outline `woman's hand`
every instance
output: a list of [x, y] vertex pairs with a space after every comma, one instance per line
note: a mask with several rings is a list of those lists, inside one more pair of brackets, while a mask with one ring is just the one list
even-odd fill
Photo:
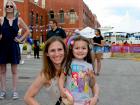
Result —
[[0, 41], [2, 38], [2, 34], [0, 34]]
[[98, 43], [93, 43], [93, 45], [98, 45]]
[[23, 39], [22, 38], [18, 38], [16, 36], [14, 40], [19, 43], [22, 43], [23, 41]]

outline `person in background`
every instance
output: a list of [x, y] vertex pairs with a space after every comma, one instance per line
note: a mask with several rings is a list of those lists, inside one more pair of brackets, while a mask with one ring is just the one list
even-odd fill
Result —
[[34, 40], [34, 58], [35, 58], [39, 59], [40, 57], [39, 56], [40, 44], [39, 40]]
[[111, 57], [114, 57], [115, 47], [116, 43], [114, 42], [112, 42], [111, 45]]
[[[24, 40], [20, 43], [19, 44], [21, 57], [20, 64], [24, 64], [24, 60], [22, 56], [23, 52], [23, 46], [25, 42], [25, 40]], [[18, 36], [19, 38], [22, 37], [22, 29], [19, 29]]]
[[28, 36], [26, 41], [27, 43], [27, 58], [31, 58], [32, 49], [33, 39], [32, 40], [31, 36]]
[[104, 40], [101, 34], [101, 33], [100, 29], [95, 29], [95, 35], [97, 36], [93, 37], [93, 41], [92, 39], [93, 43], [92, 41], [93, 46], [93, 50], [92, 57], [94, 63], [97, 63], [95, 64], [94, 64], [97, 70], [96, 71], [96, 75], [98, 76], [100, 72], [101, 66], [101, 60], [103, 53]]
[[24, 97], [24, 100], [27, 105], [40, 105], [38, 101], [37, 101], [35, 97], [44, 86], [46, 90], [46, 101], [45, 105], [60, 105], [59, 102], [60, 102], [59, 97], [60, 97], [60, 93], [59, 89], [58, 82], [60, 75], [61, 72], [63, 68], [67, 54], [67, 50], [65, 45], [63, 41], [60, 37], [52, 37], [47, 40], [49, 41], [46, 41], [45, 46], [43, 53], [43, 67], [41, 71], [29, 88], [26, 93]]
[[104, 44], [104, 53], [108, 53], [109, 51], [109, 41], [107, 39]]
[[[7, 69], [6, 66], [9, 62], [11, 64], [12, 80], [12, 84], [13, 88], [12, 93], [12, 97], [13, 99], [17, 99], [19, 98], [17, 90], [17, 84], [18, 80], [17, 69], [18, 65], [20, 62], [21, 57], [20, 52], [19, 43], [20, 43], [24, 40], [25, 40], [27, 36], [30, 32], [27, 26], [23, 20], [22, 19], [22, 18], [16, 16], [16, 4], [12, 1], [14, 0], [8, 0], [4, 8], [5, 12], [5, 16], [4, 17], [0, 17], [1, 32], [0, 37], [0, 71], [0, 83], [1, 87], [0, 94], [0, 99], [5, 99], [6, 95], [6, 73]], [[19, 27], [26, 31], [22, 34], [22, 37], [18, 37], [18, 35]]]
[[58, 36], [64, 39], [66, 38], [66, 34], [64, 30], [63, 29], [58, 27], [57, 25], [57, 21], [55, 20], [50, 20], [49, 23], [49, 27], [52, 29], [47, 32], [46, 40], [47, 40], [51, 37], [54, 36]]
[[110, 51], [108, 52], [111, 52], [111, 48], [112, 46], [111, 41], [109, 41], [108, 46], [109, 46], [108, 50]]
[[73, 36], [73, 40], [71, 40], [71, 42], [68, 47], [68, 54], [65, 66], [63, 71], [60, 76], [59, 83], [60, 90], [62, 98], [68, 98], [65, 92], [66, 92], [67, 88], [69, 90], [72, 95], [74, 101], [72, 105], [96, 105], [98, 99], [99, 93], [99, 88], [97, 84], [95, 79], [93, 66], [92, 64], [91, 51], [89, 47], [89, 40], [84, 37], [78, 35], [74, 37]]

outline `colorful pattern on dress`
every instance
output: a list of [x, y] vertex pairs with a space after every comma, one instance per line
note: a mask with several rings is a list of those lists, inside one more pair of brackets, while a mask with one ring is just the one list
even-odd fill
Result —
[[79, 92], [83, 92], [87, 93], [89, 91], [88, 87], [89, 89], [88, 84], [88, 80], [87, 71], [85, 67], [86, 66], [80, 65], [72, 64], [74, 65], [71, 65], [72, 70], [72, 74], [71, 77], [72, 75], [71, 89], [72, 90]]
[[90, 87], [89, 86], [89, 82], [90, 78], [89, 77], [87, 74], [89, 70], [92, 70], [92, 64], [85, 62], [87, 61], [74, 59], [73, 60], [71, 64], [71, 68], [72, 72], [69, 71], [69, 73], [72, 75], [67, 75], [67, 78], [65, 84], [65, 88], [67, 88], [71, 93], [74, 98], [74, 103], [77, 103], [75, 104], [79, 103], [80, 105], [84, 105], [82, 104], [86, 102], [92, 97], [92, 91]]

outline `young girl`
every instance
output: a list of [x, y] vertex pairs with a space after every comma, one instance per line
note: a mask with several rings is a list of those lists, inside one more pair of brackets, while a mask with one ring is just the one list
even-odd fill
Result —
[[[67, 59], [66, 61], [66, 65], [64, 70], [61, 74], [59, 81], [59, 85], [62, 98], [68, 98], [65, 91], [66, 89], [69, 90], [73, 98], [73, 104], [71, 105], [95, 105], [97, 102], [99, 92], [99, 88], [95, 81], [95, 78], [92, 63], [91, 55], [89, 45], [89, 41], [85, 38], [79, 35], [74, 37], [69, 46]], [[65, 87], [64, 85], [65, 83]]]

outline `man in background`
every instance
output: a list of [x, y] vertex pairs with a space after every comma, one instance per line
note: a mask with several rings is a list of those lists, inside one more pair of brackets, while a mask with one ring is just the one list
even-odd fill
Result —
[[49, 25], [51, 29], [52, 30], [49, 30], [47, 34], [46, 39], [47, 41], [50, 37], [54, 36], [58, 36], [64, 39], [66, 38], [66, 34], [64, 30], [63, 29], [58, 27], [57, 25], [57, 21], [55, 20], [51, 20], [49, 21]]

